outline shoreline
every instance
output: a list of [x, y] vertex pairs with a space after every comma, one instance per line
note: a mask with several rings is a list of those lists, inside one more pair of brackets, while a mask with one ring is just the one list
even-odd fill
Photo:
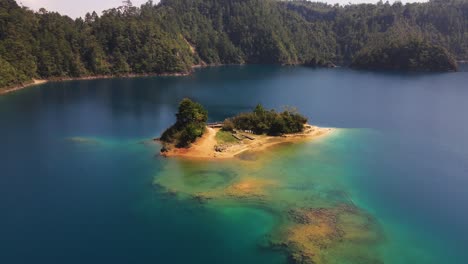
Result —
[[[32, 82], [24, 84], [14, 86], [6, 89], [0, 90], [0, 96], [34, 86], [44, 84], [50, 82], [63, 82], [68, 81], [91, 80], [107, 79], [122, 78], [132, 78], [145, 77], [168, 76], [189, 76], [193, 71], [187, 71], [189, 72], [167, 73], [141, 74], [136, 74], [114, 75], [96, 75], [77, 77], [53, 77], [49, 79], [32, 79]], [[199, 67], [204, 67], [203, 65]], [[195, 67], [192, 67], [193, 70]]]
[[[2, 89], [0, 86], [0, 96], [34, 86], [44, 84], [50, 82], [78, 81], [83, 80], [96, 80], [103, 79], [126, 78], [130, 78], [168, 76], [175, 76], [173, 77], [182, 76], [189, 76], [193, 74], [194, 70], [202, 68], [223, 66], [232, 64], [197, 64], [191, 66], [191, 71], [168, 73], [170, 72], [162, 73], [144, 73], [138, 74], [134, 73], [130, 73], [122, 75], [111, 75], [113, 74], [105, 75], [92, 75], [77, 77], [52, 77], [48, 79], [32, 79], [31, 82], [21, 84]], [[240, 65], [246, 65], [244, 64], [237, 64]]]
[[[244, 133], [238, 133], [235, 135], [241, 135], [245, 138], [235, 143], [228, 144], [218, 143], [216, 137], [217, 134], [220, 130], [220, 128], [214, 128], [206, 127], [206, 130], [203, 136], [195, 141], [189, 148], [172, 148], [164, 152], [160, 152], [160, 155], [167, 158], [173, 158], [171, 157], [190, 159], [203, 159], [208, 160], [213, 159], [217, 160], [222, 159], [232, 159], [237, 157], [244, 152], [259, 152], [280, 144], [287, 143], [295, 143], [303, 141], [307, 141], [317, 139], [328, 135], [334, 132], [337, 129], [331, 128], [323, 128], [315, 126], [306, 125], [306, 129], [301, 133], [278, 136], [255, 135]], [[244, 134], [251, 138], [251, 139], [245, 137]]]
[[[239, 64], [199, 64], [191, 66], [191, 70], [185, 72], [163, 73], [145, 73], [139, 74], [131, 73], [123, 75], [93, 75], [77, 77], [54, 77], [47, 79], [32, 79], [31, 82], [21, 84], [17, 85], [7, 88], [0, 88], [0, 96], [21, 90], [31, 87], [44, 84], [50, 82], [76, 81], [83, 80], [96, 80], [103, 79], [126, 78], [151, 77], [166, 76], [189, 76], [193, 74], [194, 70], [202, 68], [215, 67], [231, 65], [236, 65], [240, 66], [247, 65], [251, 65], [253, 64], [241, 63]], [[285, 64], [281, 66], [301, 66], [306, 67], [329, 68], [340, 68], [343, 67], [339, 64], [331, 64], [334, 66], [324, 65], [316, 65], [314, 66], [301, 63], [293, 64]], [[457, 60], [457, 63], [464, 64], [468, 63], [468, 60]], [[352, 69], [356, 69], [352, 67], [347, 66], [347, 68]], [[370, 70], [368, 69], [357, 69], [359, 70]], [[455, 71], [449, 71], [452, 72], [457, 72]]]
[[[239, 66], [250, 65], [245, 63], [239, 64], [200, 64], [192, 66], [190, 71], [183, 72], [165, 73], [148, 73], [136, 74], [132, 73], [123, 75], [95, 75], [76, 77], [54, 77], [47, 79], [32, 79], [31, 82], [21, 84], [17, 85], [7, 88], [0, 88], [0, 96], [4, 95], [31, 87], [40, 85], [51, 82], [77, 81], [84, 80], [114, 79], [115, 78], [132, 78], [147, 77], [170, 76], [189, 76], [193, 74], [194, 70], [202, 68], [215, 67], [231, 65], [237, 65]], [[307, 67], [330, 68], [338, 68], [343, 67], [338, 64], [331, 66], [333, 67], [321, 65], [312, 66], [298, 63], [299, 64], [293, 64], [281, 65], [284, 66], [300, 66]], [[456, 61], [462, 64], [468, 63], [468, 61], [462, 61]], [[347, 68], [354, 69], [353, 67], [349, 67]], [[367, 69], [360, 69], [363, 70], [369, 70]]]
[[[31, 82], [21, 84], [12, 86], [7, 88], [0, 88], [0, 96], [21, 90], [31, 87], [51, 82], [77, 81], [84, 80], [114, 79], [115, 78], [132, 78], [147, 77], [170, 76], [175, 76], [173, 77], [182, 76], [189, 76], [193, 74], [194, 70], [202, 68], [215, 67], [231, 65], [235, 65], [242, 66], [248, 64], [242, 63], [238, 64], [199, 64], [191, 66], [191, 70], [185, 72], [163, 73], [145, 73], [139, 74], [131, 73], [123, 75], [92, 75], [77, 77], [54, 77], [47, 79], [32, 79]], [[305, 65], [299, 64], [292, 64], [295, 66], [303, 66]]]
[[3, 89], [0, 90], [0, 96], [3, 95], [21, 90], [27, 88], [44, 84], [48, 82], [49, 82], [49, 80], [39, 79], [32, 79], [32, 81], [28, 83], [23, 84], [14, 86], [9, 88]]

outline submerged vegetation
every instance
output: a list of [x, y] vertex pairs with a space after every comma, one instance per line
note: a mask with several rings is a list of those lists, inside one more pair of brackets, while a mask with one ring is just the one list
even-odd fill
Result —
[[178, 112], [176, 115], [176, 123], [165, 131], [162, 135], [160, 139], [162, 142], [173, 144], [177, 147], [187, 147], [197, 139], [197, 138], [202, 136], [205, 130], [206, 124], [208, 117], [208, 112], [198, 103], [194, 102], [186, 98], [181, 101], [179, 105]]
[[[306, 264], [331, 263], [384, 263], [382, 257], [376, 250], [385, 243], [385, 236], [377, 219], [355, 205], [344, 190], [339, 189], [340, 184], [336, 184], [335, 177], [329, 177], [330, 173], [339, 173], [341, 167], [332, 162], [318, 162], [309, 156], [302, 157], [301, 161], [307, 161], [307, 165], [299, 169], [294, 161], [301, 155], [307, 155], [308, 151], [298, 153], [291, 145], [279, 148], [281, 155], [265, 155], [250, 159], [238, 159], [231, 162], [204, 162], [172, 163], [163, 168], [154, 179], [154, 186], [162, 193], [167, 193], [173, 199], [189, 199], [213, 209], [222, 211], [226, 208], [251, 209], [265, 211], [276, 220], [260, 242], [262, 247], [287, 253], [288, 263]], [[319, 173], [325, 169], [326, 173]]]
[[235, 129], [252, 131], [255, 134], [266, 134], [274, 136], [285, 134], [298, 133], [304, 131], [304, 126], [307, 122], [307, 118], [298, 113], [296, 109], [287, 109], [279, 113], [274, 110], [267, 110], [260, 104], [256, 106], [253, 112], [247, 113], [242, 113], [232, 118], [226, 119], [223, 125], [223, 130], [229, 131]]
[[[101, 16], [94, 12], [86, 14], [83, 18], [73, 19], [44, 9], [34, 12], [25, 7], [20, 7], [15, 0], [1, 0], [0, 8], [0, 88], [9, 87], [30, 82], [33, 77], [42, 79], [110, 75], [179, 73], [188, 73], [193, 65], [220, 64], [259, 63], [322, 65], [349, 64], [364, 47], [367, 51], [371, 42], [385, 33], [405, 25], [411, 32], [416, 32], [426, 41], [446, 49], [460, 60], [468, 60], [468, 39], [467, 26], [468, 3], [463, 0], [432, 0], [426, 3], [384, 3], [341, 6], [305, 1], [245, 0], [163, 0], [156, 4], [150, 1], [137, 8], [128, 0], [121, 7], [105, 10]], [[427, 49], [422, 47], [421, 53], [425, 53]]]

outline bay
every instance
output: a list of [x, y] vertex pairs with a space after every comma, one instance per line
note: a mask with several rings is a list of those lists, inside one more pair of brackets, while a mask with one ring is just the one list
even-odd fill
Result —
[[[0, 98], [0, 262], [5, 263], [240, 263], [285, 263], [286, 253], [268, 247], [268, 241], [277, 228], [284, 225], [284, 205], [302, 207], [332, 207], [338, 204], [352, 205], [373, 218], [380, 233], [377, 245], [343, 246], [324, 255], [325, 263], [342, 263], [347, 256], [350, 263], [359, 263], [359, 256], [388, 263], [464, 263], [468, 257], [465, 249], [468, 244], [468, 195], [464, 188], [468, 183], [468, 121], [465, 114], [468, 109], [467, 72], [447, 73], [408, 73], [356, 71], [344, 68], [330, 69], [254, 65], [250, 66], [230, 66], [200, 69], [190, 76], [58, 82], [30, 88]], [[316, 125], [339, 128], [337, 133], [314, 142], [277, 147], [253, 160], [226, 162], [192, 162], [163, 159], [157, 155], [159, 146], [151, 141], [173, 122], [178, 102], [188, 96], [208, 108], [211, 121], [218, 121], [242, 111], [249, 111], [260, 102], [268, 108], [296, 107]], [[201, 203], [190, 198], [190, 194], [227, 187], [248, 177], [275, 180], [278, 187], [267, 191], [270, 198], [257, 201], [225, 200]], [[176, 188], [189, 196], [174, 195], [160, 190], [154, 182]], [[236, 162], [246, 165], [240, 169]]]

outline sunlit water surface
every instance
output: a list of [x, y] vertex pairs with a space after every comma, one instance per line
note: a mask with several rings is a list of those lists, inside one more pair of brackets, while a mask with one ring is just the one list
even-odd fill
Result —
[[[355, 71], [347, 69], [317, 69], [298, 67], [261, 66], [231, 66], [198, 70], [193, 76], [79, 81], [45, 84], [0, 97], [0, 263], [286, 263], [287, 251], [272, 244], [284, 240], [294, 226], [290, 218], [291, 210], [302, 209], [352, 210], [352, 225], [336, 224], [347, 235], [339, 242], [328, 243], [317, 252], [323, 263], [464, 263], [468, 261], [468, 191], [468, 118], [468, 72], [411, 74]], [[189, 161], [162, 158], [156, 155], [160, 146], [150, 141], [173, 122], [177, 104], [185, 96], [201, 102], [208, 109], [211, 121], [218, 121], [239, 112], [250, 110], [259, 102], [271, 109], [294, 105], [316, 125], [338, 128], [332, 135], [307, 143], [278, 146], [265, 153], [248, 153], [233, 161]], [[241, 196], [235, 186], [257, 185]]]

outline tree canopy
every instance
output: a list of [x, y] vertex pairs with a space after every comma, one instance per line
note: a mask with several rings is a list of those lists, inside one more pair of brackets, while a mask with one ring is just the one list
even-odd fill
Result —
[[256, 0], [163, 0], [156, 4], [151, 0], [137, 8], [127, 0], [122, 6], [104, 11], [100, 16], [93, 11], [82, 18], [75, 19], [42, 9], [38, 12], [34, 12], [25, 7], [21, 7], [13, 0], [1, 0], [0, 5], [0, 87], [7, 87], [27, 82], [34, 78], [53, 78], [104, 75], [183, 73], [190, 72], [193, 65], [255, 63], [324, 65], [332, 63], [349, 65], [362, 49], [369, 49], [369, 45], [386, 33], [392, 31], [406, 37], [408, 31], [417, 33], [425, 42], [444, 48], [460, 60], [468, 60], [468, 2], [464, 0], [432, 0], [426, 3], [383, 3], [339, 6], [299, 0], [292, 1]]
[[178, 112], [176, 115], [176, 123], [165, 131], [160, 138], [162, 142], [174, 144], [177, 147], [187, 147], [197, 139], [197, 138], [202, 136], [205, 130], [206, 124], [208, 117], [208, 112], [204, 109], [202, 105], [191, 100], [186, 98], [181, 101], [179, 105]]
[[281, 112], [277, 112], [274, 110], [266, 110], [260, 103], [252, 112], [246, 113], [242, 113], [232, 118], [227, 119], [224, 123], [223, 130], [230, 130], [234, 129], [245, 130], [249, 130], [256, 134], [266, 134], [274, 136], [302, 132], [307, 121], [307, 118], [298, 113], [296, 109], [286, 109]]
[[370, 45], [357, 54], [352, 63], [351, 66], [356, 68], [371, 69], [398, 70], [421, 71], [457, 71], [457, 64], [454, 58], [450, 55], [446, 49], [440, 46], [429, 43], [420, 39], [411, 39], [403, 42], [387, 42], [377, 45]]

